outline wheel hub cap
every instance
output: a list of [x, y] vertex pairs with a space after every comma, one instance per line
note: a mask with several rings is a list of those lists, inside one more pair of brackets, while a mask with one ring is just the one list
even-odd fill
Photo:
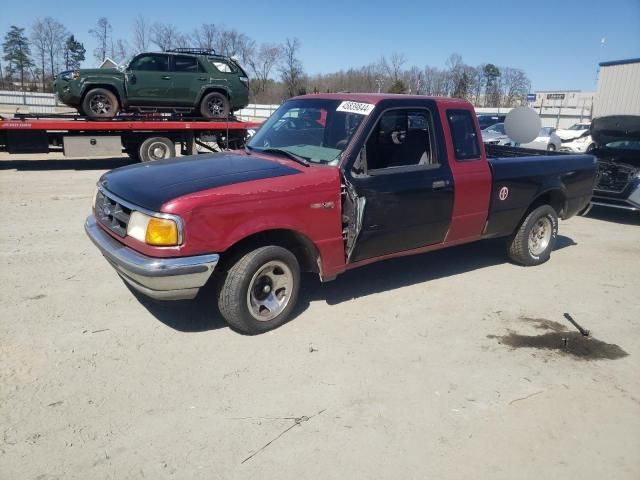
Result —
[[545, 217], [538, 220], [534, 225], [530, 232], [528, 242], [528, 246], [530, 253], [537, 256], [544, 252], [547, 248], [550, 242], [552, 234], [552, 226], [551, 221]]
[[268, 262], [260, 267], [254, 275], [251, 280], [247, 294], [247, 306], [249, 311], [254, 318], [260, 321], [268, 321], [278, 316], [287, 306], [291, 297], [293, 285], [293, 276], [291, 270], [285, 263], [278, 260]]

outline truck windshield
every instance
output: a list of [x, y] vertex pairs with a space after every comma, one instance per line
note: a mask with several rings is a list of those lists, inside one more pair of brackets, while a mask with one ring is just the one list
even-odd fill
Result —
[[301, 99], [286, 102], [265, 122], [248, 144], [248, 149], [258, 151], [274, 149], [283, 150], [301, 157], [311, 163], [316, 163], [336, 165], [356, 130], [365, 117], [363, 114], [337, 110], [342, 100], [312, 99]]

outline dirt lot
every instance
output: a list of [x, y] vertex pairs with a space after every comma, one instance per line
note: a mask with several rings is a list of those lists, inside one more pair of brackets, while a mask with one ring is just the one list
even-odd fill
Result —
[[[501, 242], [485, 242], [411, 258], [390, 261], [348, 273], [325, 285], [308, 276], [297, 318], [274, 332], [250, 338], [226, 328], [217, 315], [210, 292], [195, 302], [153, 303], [134, 296], [84, 235], [83, 228], [95, 182], [104, 170], [127, 163], [123, 158], [109, 161], [4, 160], [0, 164], [0, 257], [0, 479], [231, 479], [236, 478], [321, 479], [437, 479], [640, 478], [640, 222], [637, 216], [601, 211], [560, 224], [561, 238], [550, 262], [534, 269], [507, 264]], [[592, 332], [593, 339], [583, 339], [562, 315], [566, 312]]]

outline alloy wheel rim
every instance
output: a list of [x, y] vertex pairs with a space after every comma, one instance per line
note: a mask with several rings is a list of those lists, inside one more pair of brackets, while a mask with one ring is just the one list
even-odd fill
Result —
[[552, 234], [552, 226], [551, 222], [546, 216], [537, 220], [529, 233], [528, 246], [530, 253], [537, 256], [543, 253], [547, 248], [550, 242]]
[[258, 269], [251, 279], [247, 293], [247, 306], [249, 311], [254, 318], [259, 321], [270, 321], [282, 313], [289, 303], [293, 287], [293, 275], [291, 270], [284, 262], [277, 260], [273, 260], [268, 262]]
[[91, 98], [90, 103], [90, 109], [92, 113], [100, 115], [108, 114], [111, 111], [112, 107], [110, 100], [106, 96], [102, 95], [96, 95]]
[[213, 115], [218, 116], [223, 113], [223, 105], [222, 100], [218, 98], [215, 98], [208, 101], [208, 108], [209, 112]]

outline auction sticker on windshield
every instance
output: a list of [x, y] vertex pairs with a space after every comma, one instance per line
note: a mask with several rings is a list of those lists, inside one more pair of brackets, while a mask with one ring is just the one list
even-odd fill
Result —
[[337, 107], [336, 111], [352, 113], [363, 115], [369, 115], [373, 109], [374, 109], [375, 105], [367, 103], [363, 103], [350, 101], [344, 101]]

